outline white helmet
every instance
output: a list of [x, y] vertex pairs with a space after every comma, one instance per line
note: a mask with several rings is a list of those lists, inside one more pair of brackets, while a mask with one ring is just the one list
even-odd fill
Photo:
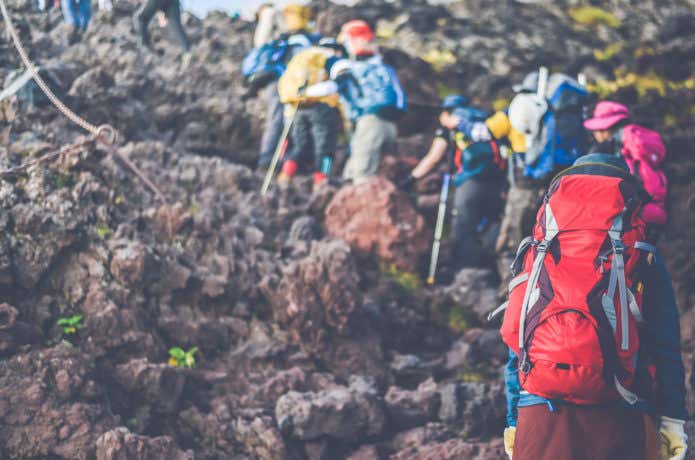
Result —
[[527, 147], [530, 147], [533, 143], [535, 138], [539, 135], [541, 128], [541, 121], [548, 109], [548, 104], [546, 99], [531, 93], [520, 93], [515, 96], [509, 107], [509, 119], [513, 128], [525, 136]]

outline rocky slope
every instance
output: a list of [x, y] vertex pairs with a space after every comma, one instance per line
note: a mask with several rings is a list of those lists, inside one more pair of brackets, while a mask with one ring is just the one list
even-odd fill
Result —
[[[156, 53], [140, 51], [131, 37], [128, 3], [117, 3], [113, 14], [98, 13], [82, 44], [65, 47], [66, 30], [58, 13], [36, 14], [15, 5], [13, 17], [34, 58], [47, 69], [70, 106], [96, 124], [112, 123], [122, 135], [119, 152], [134, 161], [161, 189], [168, 202], [157, 201], [120, 162], [98, 145], [86, 146], [78, 155], [0, 183], [0, 457], [11, 459], [456, 459], [504, 459], [499, 435], [505, 423], [501, 371], [506, 352], [495, 329], [480, 319], [497, 301], [496, 273], [486, 269], [449, 273], [436, 289], [424, 289], [419, 281], [431, 233], [431, 209], [423, 199], [418, 209], [383, 177], [356, 189], [333, 183], [313, 193], [307, 179], [260, 197], [260, 175], [251, 171], [264, 109], [259, 101], [241, 102], [240, 60], [251, 42], [252, 25], [214, 13], [203, 21], [185, 17], [194, 46], [191, 55], [180, 56], [163, 31], [153, 30]], [[670, 265], [683, 314], [683, 342], [691, 368], [695, 325], [691, 228], [695, 196], [689, 127], [693, 117], [692, 53], [695, 16], [688, 4], [610, 2], [604, 15], [582, 13], [575, 4], [556, 6], [503, 2], [494, 10], [474, 0], [439, 6], [404, 0], [394, 3], [368, 1], [351, 8], [318, 2], [320, 29], [331, 33], [346, 18], [363, 17], [377, 22], [386, 55], [397, 68], [415, 104], [402, 126], [402, 155], [386, 160], [385, 176], [401, 172], [428, 143], [428, 121], [439, 93], [459, 88], [488, 108], [510, 94], [508, 87], [538, 63], [550, 64], [558, 70], [586, 72], [597, 89], [634, 105], [638, 118], [667, 134], [673, 223], [659, 243]], [[0, 102], [2, 165], [12, 165], [75, 140], [80, 133], [47, 104], [31, 107], [12, 99]], [[199, 349], [193, 369], [170, 367], [167, 350], [174, 346]], [[1, 41], [0, 80], [20, 64], [8, 41]], [[56, 321], [80, 314], [85, 328], [66, 335]], [[367, 213], [346, 212], [345, 207], [356, 202], [371, 206]], [[438, 188], [435, 176], [421, 185], [423, 194]], [[345, 232], [356, 225], [369, 231]]]

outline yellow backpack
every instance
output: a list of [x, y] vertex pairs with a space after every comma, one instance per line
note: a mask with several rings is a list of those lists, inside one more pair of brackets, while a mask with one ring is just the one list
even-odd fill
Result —
[[302, 94], [304, 89], [312, 85], [329, 79], [329, 75], [326, 69], [326, 61], [330, 55], [329, 51], [323, 48], [315, 47], [311, 47], [301, 51], [290, 60], [285, 71], [279, 80], [278, 85], [278, 92], [280, 97], [280, 101], [285, 104], [297, 104], [309, 102], [323, 102], [333, 106], [337, 106], [339, 99], [337, 94], [320, 98], [311, 98]]

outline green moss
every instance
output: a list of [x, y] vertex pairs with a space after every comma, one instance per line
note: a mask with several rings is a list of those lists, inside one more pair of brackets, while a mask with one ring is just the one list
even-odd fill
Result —
[[191, 216], [195, 216], [197, 213], [199, 208], [199, 204], [194, 198], [189, 204], [187, 211]]
[[71, 186], [73, 182], [72, 180], [72, 176], [69, 174], [57, 174], [54, 178], [54, 184], [57, 189], [59, 189], [66, 188]]
[[453, 95], [459, 94], [460, 91], [456, 88], [440, 82], [436, 82], [435, 84], [439, 98], [443, 99], [448, 96]]
[[458, 380], [463, 381], [461, 382], [468, 383], [479, 382], [485, 379], [483, 373], [475, 371], [463, 371], [458, 374]]
[[101, 223], [96, 226], [96, 233], [99, 239], [104, 240], [112, 234], [112, 232], [108, 225], [104, 223]]
[[457, 60], [455, 55], [449, 50], [443, 50], [431, 49], [420, 57], [431, 65], [436, 72], [438, 72], [448, 66], [455, 64]]
[[422, 286], [420, 278], [416, 274], [406, 271], [401, 270], [393, 264], [382, 265], [381, 269], [382, 273], [390, 278], [398, 284], [402, 288], [409, 293], [414, 294], [422, 290]]
[[605, 25], [612, 28], [617, 28], [621, 26], [621, 21], [615, 15], [608, 11], [594, 6], [579, 6], [570, 10], [569, 15], [576, 23], [588, 26], [594, 26]]
[[607, 46], [602, 50], [594, 50], [593, 53], [595, 58], [599, 61], [608, 61], [617, 55], [623, 50], [624, 46], [624, 42], [617, 42], [611, 44]]
[[461, 333], [468, 329], [470, 326], [465, 313], [461, 307], [454, 307], [449, 310], [448, 319], [448, 326], [451, 331], [457, 333]]
[[601, 80], [592, 85], [589, 85], [589, 90], [602, 98], [605, 98], [624, 88], [634, 88], [640, 97], [643, 97], [649, 93], [656, 91], [661, 97], [665, 96], [668, 91], [675, 91], [695, 88], [695, 77], [679, 82], [675, 82], [662, 77], [652, 72], [646, 74], [642, 74], [619, 72], [615, 80]]

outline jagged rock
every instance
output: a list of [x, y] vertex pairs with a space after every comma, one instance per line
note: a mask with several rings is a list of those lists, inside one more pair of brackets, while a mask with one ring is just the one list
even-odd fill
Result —
[[417, 389], [410, 391], [394, 387], [389, 388], [384, 398], [386, 404], [387, 412], [392, 423], [397, 427], [401, 429], [421, 425], [434, 419], [439, 409], [440, 403], [440, 396], [437, 390], [437, 385], [432, 378], [420, 384]]
[[465, 268], [458, 273], [453, 281], [450, 285], [443, 289], [443, 293], [455, 303], [462, 306], [471, 311], [482, 320], [485, 320], [490, 311], [494, 310], [498, 305], [497, 285], [495, 283], [495, 277], [492, 271], [488, 269], [469, 268]]
[[110, 270], [114, 277], [122, 283], [128, 285], [133, 285], [142, 281], [146, 267], [148, 254], [147, 248], [142, 244], [138, 242], [130, 242], [126, 241], [118, 244], [113, 252], [110, 265]]
[[274, 426], [270, 417], [258, 416], [249, 421], [244, 419], [239, 419], [234, 423], [235, 435], [244, 447], [245, 452], [249, 455], [260, 460], [283, 460], [288, 458], [287, 449], [284, 441], [280, 433]]
[[453, 437], [454, 433], [442, 423], [427, 423], [426, 425], [411, 429], [397, 434], [393, 439], [390, 444], [392, 451], [397, 452], [405, 451], [409, 449], [417, 449], [418, 447], [433, 443], [445, 441]]
[[91, 361], [77, 350], [62, 345], [13, 357], [0, 363], [0, 419], [2, 426], [0, 430], [0, 458], [49, 458], [53, 457], [83, 459], [93, 458], [95, 454], [95, 442], [100, 434], [115, 427], [116, 419], [108, 413], [99, 389], [94, 383], [97, 376]]
[[276, 291], [283, 294], [273, 307], [273, 313], [276, 320], [288, 327], [292, 340], [310, 350], [318, 351], [330, 340], [332, 335], [350, 336], [361, 319], [361, 294], [359, 288], [360, 278], [349, 247], [342, 241], [317, 242], [312, 246], [310, 254], [301, 260], [292, 263], [283, 270], [283, 277]]
[[339, 387], [316, 393], [312, 392], [302, 393], [291, 391], [278, 400], [275, 410], [275, 415], [281, 431], [292, 438], [306, 441], [319, 439], [324, 436], [344, 440], [352, 440], [380, 435], [385, 425], [385, 415], [381, 403], [376, 396], [375, 389], [361, 381], [354, 381], [350, 387]]
[[476, 442], [467, 442], [460, 439], [452, 439], [442, 442], [435, 442], [408, 448], [397, 452], [390, 456], [390, 460], [456, 460], [460, 459], [481, 460], [504, 460], [508, 458], [504, 450], [503, 444], [498, 441], [494, 441], [488, 444]]
[[355, 451], [349, 454], [346, 458], [346, 460], [381, 460], [382, 458], [376, 446], [372, 445], [368, 445], [362, 447]]
[[438, 414], [438, 419], [445, 423], [453, 423], [457, 421], [461, 415], [462, 410], [461, 397], [461, 390], [458, 383], [449, 383], [439, 387], [440, 403], [440, 408]]
[[422, 217], [415, 211], [405, 195], [396, 189], [394, 185], [385, 178], [376, 176], [361, 184], [345, 186], [338, 191], [326, 210], [325, 223], [327, 233], [334, 237], [343, 239], [359, 250], [366, 253], [374, 253], [385, 262], [393, 263], [403, 270], [416, 271], [419, 257], [429, 249], [429, 240]]
[[152, 364], [146, 359], [137, 359], [115, 367], [114, 379], [129, 393], [134, 395], [152, 405], [157, 412], [166, 413], [172, 413], [178, 405], [185, 381], [185, 376], [178, 370], [164, 364]]
[[98, 438], [96, 442], [96, 456], [97, 460], [194, 460], [193, 452], [184, 452], [179, 449], [172, 438], [166, 436], [154, 438], [151, 438], [130, 433], [128, 429], [124, 427], [120, 427], [105, 433]]

